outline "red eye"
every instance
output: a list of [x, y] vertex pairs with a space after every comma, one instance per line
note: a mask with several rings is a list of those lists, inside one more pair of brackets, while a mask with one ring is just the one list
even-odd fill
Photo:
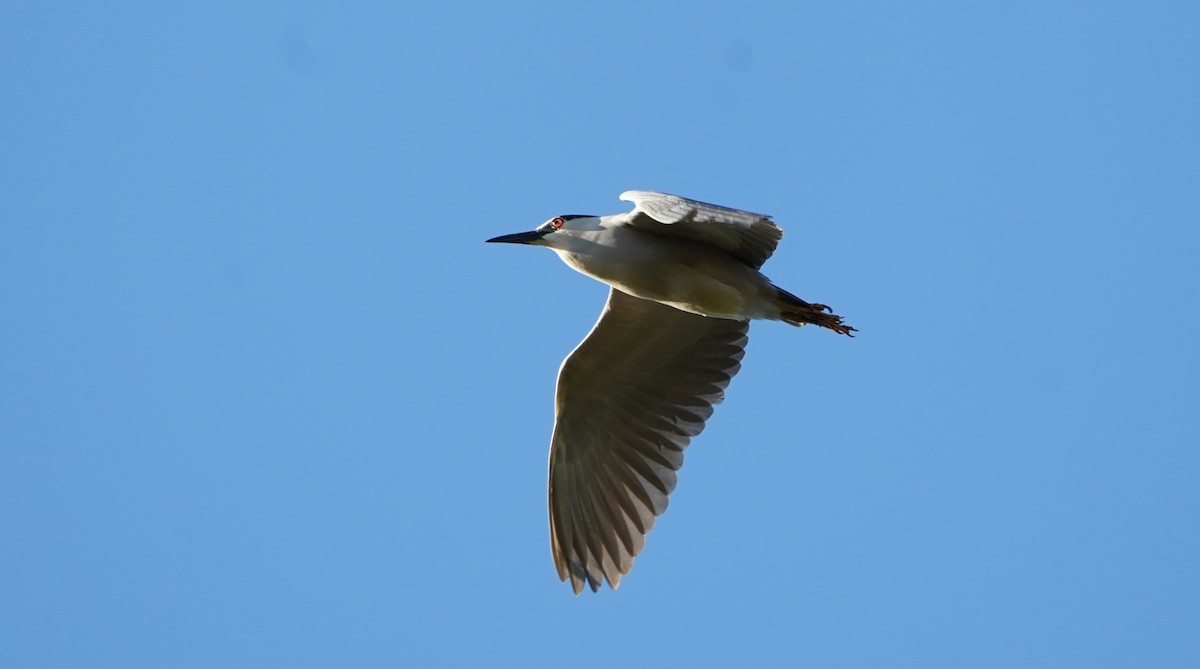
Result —
[[565, 221], [562, 217], [556, 217], [551, 221], [551, 225], [553, 229], [557, 230], [563, 225]]

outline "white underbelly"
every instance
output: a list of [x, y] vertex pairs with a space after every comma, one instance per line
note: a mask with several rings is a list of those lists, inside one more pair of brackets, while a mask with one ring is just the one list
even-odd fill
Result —
[[671, 262], [639, 263], [635, 261], [614, 267], [595, 262], [587, 256], [558, 252], [567, 265], [584, 274], [633, 296], [666, 304], [684, 311], [711, 317], [741, 320], [760, 318], [779, 318], [778, 309], [773, 305], [774, 289], [765, 277], [732, 259], [723, 265], [723, 257], [715, 261], [686, 264]]

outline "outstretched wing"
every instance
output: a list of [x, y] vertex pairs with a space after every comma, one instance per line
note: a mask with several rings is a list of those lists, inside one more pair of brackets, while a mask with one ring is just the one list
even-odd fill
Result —
[[635, 209], [629, 213], [628, 225], [666, 234], [675, 235], [712, 244], [726, 251], [757, 270], [772, 254], [783, 234], [781, 229], [771, 221], [769, 216], [700, 202], [673, 195], [648, 191], [631, 190], [621, 194], [619, 199], [634, 203]]
[[614, 589], [630, 568], [657, 516], [664, 512], [690, 439], [700, 433], [727, 385], [739, 369], [749, 323], [696, 315], [612, 289], [600, 318], [587, 337], [565, 360], [558, 374], [555, 423], [549, 459], [549, 513], [552, 553], [559, 577], [579, 593], [585, 581], [596, 592], [605, 578]]

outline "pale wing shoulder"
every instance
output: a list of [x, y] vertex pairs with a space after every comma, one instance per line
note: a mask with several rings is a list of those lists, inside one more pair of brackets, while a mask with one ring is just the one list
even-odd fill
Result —
[[621, 194], [619, 199], [634, 203], [635, 208], [629, 215], [628, 224], [713, 244], [733, 255], [752, 267], [758, 268], [770, 257], [782, 236], [782, 230], [766, 215], [693, 200], [679, 196], [651, 191], [630, 190]]

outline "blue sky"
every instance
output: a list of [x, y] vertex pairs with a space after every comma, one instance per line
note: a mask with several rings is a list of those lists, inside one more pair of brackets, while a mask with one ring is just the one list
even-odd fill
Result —
[[[513, 3], [45, 3], [9, 3], [0, 13], [0, 180], [0, 528], [0, 665], [15, 667], [641, 666], [992, 667], [1200, 666], [1200, 434], [1196, 306], [1200, 167], [1200, 11], [1194, 3]], [[544, 486], [555, 370], [596, 319], [606, 290], [542, 250], [482, 244], [485, 238], [531, 228], [557, 213], [617, 213], [625, 188], [655, 189], [772, 214], [787, 234], [765, 273], [800, 297], [829, 304], [862, 332], [858, 338], [756, 322], [741, 373], [689, 455], [671, 504], [619, 591], [576, 597], [556, 579], [549, 555]]]

